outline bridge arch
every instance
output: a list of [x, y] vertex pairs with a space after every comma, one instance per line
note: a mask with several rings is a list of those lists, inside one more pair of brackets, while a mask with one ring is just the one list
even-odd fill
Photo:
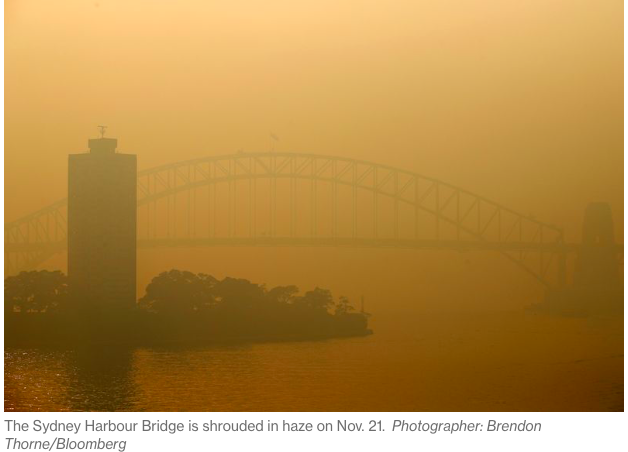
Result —
[[[564, 281], [564, 253], [570, 249], [564, 244], [562, 231], [557, 227], [520, 214], [500, 204], [449, 183], [406, 170], [359, 160], [315, 154], [267, 152], [224, 155], [177, 162], [138, 172], [138, 243], [139, 247], [235, 245], [264, 246], [334, 246], [469, 249], [485, 249], [498, 251], [545, 286]], [[9, 274], [38, 265], [56, 253], [64, 250], [67, 236], [67, 200], [62, 200], [18, 220], [5, 224], [5, 268]]]

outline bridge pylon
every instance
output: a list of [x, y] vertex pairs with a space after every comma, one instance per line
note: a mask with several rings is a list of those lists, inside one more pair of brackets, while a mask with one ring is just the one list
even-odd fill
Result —
[[579, 249], [574, 277], [574, 286], [594, 286], [615, 285], [619, 283], [619, 269], [614, 232], [614, 227], [611, 208], [608, 203], [596, 202], [588, 205], [585, 211], [582, 229], [582, 242]]

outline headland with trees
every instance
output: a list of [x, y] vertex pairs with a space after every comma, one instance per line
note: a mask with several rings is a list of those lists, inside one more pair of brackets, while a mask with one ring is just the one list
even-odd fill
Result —
[[93, 306], [86, 300], [74, 300], [70, 295], [67, 276], [59, 271], [37, 271], [23, 272], [5, 279], [5, 341], [7, 345], [42, 345], [96, 343], [112, 343], [146, 345], [177, 343], [218, 343], [244, 341], [303, 340], [366, 335], [372, 333], [368, 326], [368, 314], [357, 311], [346, 297], [334, 298], [329, 290], [317, 288], [301, 293], [295, 285], [268, 287], [243, 279], [228, 277], [220, 280], [210, 275], [174, 269], [157, 275], [147, 286], [145, 293], [134, 306], [121, 307], [113, 303], [109, 306]]

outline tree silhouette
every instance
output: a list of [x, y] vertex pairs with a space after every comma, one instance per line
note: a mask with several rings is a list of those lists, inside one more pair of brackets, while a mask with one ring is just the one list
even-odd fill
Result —
[[66, 303], [68, 290], [67, 280], [67, 276], [59, 271], [49, 271], [43, 270], [39, 271], [22, 272], [18, 275], [6, 278], [4, 295], [5, 297], [5, 312], [13, 312], [17, 310], [22, 313], [29, 312], [49, 312], [56, 311]]
[[151, 280], [133, 312], [110, 310], [90, 310], [89, 298], [82, 300], [80, 305], [65, 303], [68, 296], [68, 282], [64, 273], [44, 271], [25, 272], [5, 279], [5, 335], [14, 344], [35, 342], [76, 344], [85, 341], [150, 344], [171, 341], [206, 341], [243, 339], [306, 338], [335, 337], [370, 334], [365, 313], [350, 313], [353, 309], [347, 297], [340, 297], [335, 304], [331, 291], [317, 287], [299, 296], [299, 290], [295, 285], [279, 286], [267, 290], [265, 286], [244, 279], [227, 277], [220, 281], [210, 275], [173, 269], [161, 273]]
[[307, 308], [317, 311], [322, 311], [326, 312], [333, 303], [332, 293], [328, 290], [317, 287], [315, 289], [307, 292], [298, 300], [298, 304]]
[[283, 304], [293, 304], [299, 291], [298, 287], [292, 285], [287, 286], [279, 286], [275, 287], [267, 292], [267, 297], [270, 301]]
[[340, 296], [338, 301], [335, 306], [335, 312], [334, 310], [335, 315], [344, 315], [350, 313], [350, 312], [355, 310], [355, 308], [351, 305], [349, 300], [347, 297], [341, 296]]
[[240, 279], [227, 277], [217, 283], [214, 288], [214, 293], [221, 304], [230, 307], [245, 308], [249, 308], [258, 303], [264, 301], [266, 293], [265, 288], [261, 285], [255, 284], [245, 279]]
[[197, 275], [187, 271], [180, 271], [175, 269], [160, 274], [151, 281], [146, 288], [146, 293], [139, 301], [140, 307], [155, 312], [169, 314], [178, 314], [204, 310], [212, 306], [216, 301], [212, 294], [212, 290], [216, 284], [216, 279], [209, 275], [203, 274]]

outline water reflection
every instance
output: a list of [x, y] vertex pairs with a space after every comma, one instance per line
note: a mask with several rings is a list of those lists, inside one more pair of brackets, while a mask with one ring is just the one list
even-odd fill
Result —
[[516, 314], [501, 314], [494, 316], [426, 316], [407, 320], [396, 318], [376, 329], [377, 333], [370, 337], [306, 342], [151, 348], [88, 347], [72, 350], [48, 349], [5, 349], [5, 411], [287, 411], [594, 411], [623, 410], [623, 322], [533, 317]]
[[109, 346], [95, 346], [80, 348], [66, 355], [67, 383], [65, 397], [67, 406], [70, 411], [128, 411], [134, 409], [137, 388], [133, 378], [133, 349], [122, 346], [113, 347]]
[[5, 349], [5, 410], [10, 411], [115, 411], [134, 410], [137, 388], [133, 378], [133, 349], [128, 347], [91, 346], [68, 350], [51, 348], [31, 349]]

